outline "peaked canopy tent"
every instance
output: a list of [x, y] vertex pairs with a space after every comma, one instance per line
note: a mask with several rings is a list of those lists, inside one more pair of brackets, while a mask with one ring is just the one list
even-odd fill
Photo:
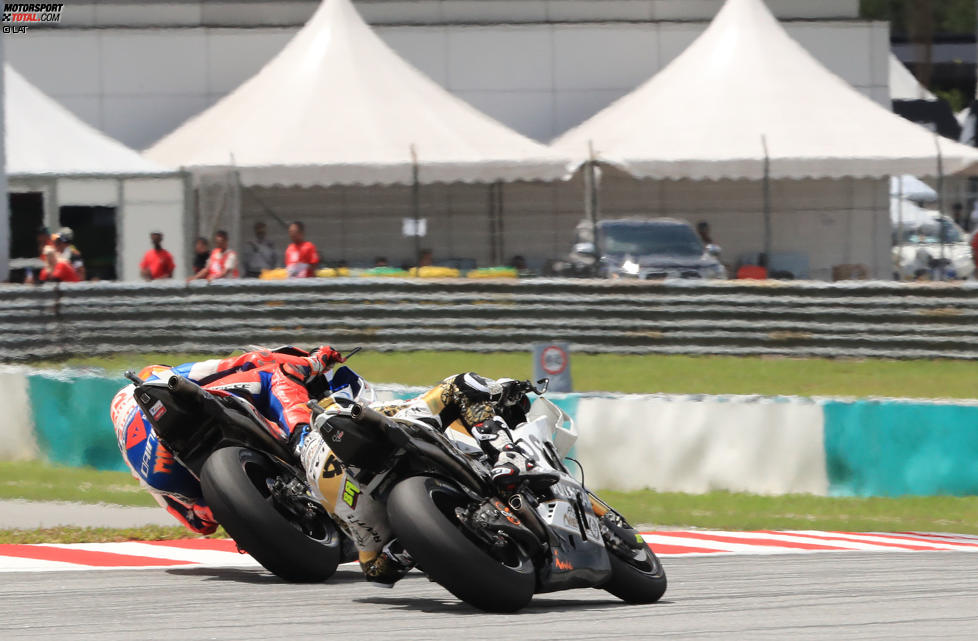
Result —
[[[786, 33], [761, 0], [728, 0], [709, 27], [687, 50], [646, 83], [556, 140], [551, 146], [583, 162], [599, 162], [613, 167], [602, 201], [604, 211], [623, 212], [644, 199], [664, 214], [684, 214], [713, 222], [716, 242], [743, 255], [763, 249], [774, 260], [770, 248], [807, 256], [812, 277], [827, 278], [836, 263], [864, 262], [879, 278], [889, 275], [889, 224], [886, 176], [904, 174], [931, 176], [944, 172], [976, 172], [978, 155], [975, 150], [936, 136], [877, 105], [823, 67]], [[773, 198], [779, 206], [776, 214], [767, 211]], [[755, 181], [752, 187], [737, 186], [736, 181]]]
[[[349, 0], [324, 0], [310, 20], [270, 62], [237, 89], [153, 145], [146, 153], [149, 158], [170, 165], [184, 167], [201, 176], [227, 171], [234, 172], [244, 186], [267, 202], [274, 199], [298, 214], [314, 208], [316, 201], [356, 200], [348, 209], [364, 211], [402, 210], [409, 186], [416, 204], [420, 201], [418, 186], [439, 183], [499, 183], [503, 181], [552, 181], [569, 176], [569, 158], [515, 132], [458, 99], [403, 60], [380, 39], [360, 17]], [[359, 223], [383, 243], [400, 240], [400, 218], [386, 222], [332, 218], [334, 231], [337, 223], [350, 235]], [[437, 200], [447, 186], [424, 191]], [[384, 185], [370, 194], [354, 186]], [[304, 203], [295, 188], [312, 188]], [[486, 205], [479, 203], [483, 217]]]
[[105, 265], [103, 274], [115, 272], [117, 277], [130, 280], [139, 278], [139, 260], [149, 246], [148, 231], [159, 228], [172, 243], [182, 245], [185, 183], [181, 173], [149, 160], [83, 122], [31, 84], [9, 65], [4, 65], [4, 86], [5, 161], [12, 200], [21, 204], [11, 212], [11, 227], [16, 231], [11, 247], [19, 254], [10, 262], [13, 269], [36, 266], [35, 231], [40, 224], [55, 229], [65, 225], [75, 227], [75, 243], [84, 253], [86, 240], [104, 240], [106, 234], [115, 238], [115, 264]]

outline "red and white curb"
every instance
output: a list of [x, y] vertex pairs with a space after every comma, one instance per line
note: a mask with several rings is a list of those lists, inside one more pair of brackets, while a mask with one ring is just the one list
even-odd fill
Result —
[[[759, 555], [857, 551], [892, 552], [934, 551], [957, 551], [978, 552], [978, 536], [913, 532], [895, 533], [865, 533], [808, 531], [725, 531], [698, 530], [694, 531], [659, 531], [642, 533], [644, 538], [660, 557], [730, 555]], [[175, 567], [260, 567], [252, 557], [238, 552], [234, 542], [226, 539], [185, 539], [164, 541], [70, 544], [0, 544], [0, 572], [7, 572], [112, 569], [163, 569]]]
[[794, 554], [801, 553], [855, 551], [892, 552], [897, 551], [963, 551], [978, 552], [978, 536], [913, 532], [892, 533], [864, 532], [831, 532], [804, 530], [794, 531], [697, 531], [664, 531], [643, 533], [643, 537], [659, 556], [695, 556], [729, 554], [747, 555]]

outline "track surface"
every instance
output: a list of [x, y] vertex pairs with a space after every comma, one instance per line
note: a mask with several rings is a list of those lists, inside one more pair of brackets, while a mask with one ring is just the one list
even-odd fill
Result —
[[840, 552], [830, 554], [684, 557], [664, 560], [671, 582], [663, 601], [653, 606], [627, 606], [598, 590], [580, 590], [539, 596], [520, 615], [487, 615], [466, 606], [416, 572], [388, 591], [362, 582], [358, 568], [345, 565], [328, 584], [288, 585], [258, 568], [181, 568], [138, 570], [7, 573], [0, 584], [0, 639], [207, 639], [230, 640], [304, 638], [397, 639], [638, 639], [661, 638], [704, 639], [974, 639], [978, 624], [978, 583], [973, 552], [870, 553]]

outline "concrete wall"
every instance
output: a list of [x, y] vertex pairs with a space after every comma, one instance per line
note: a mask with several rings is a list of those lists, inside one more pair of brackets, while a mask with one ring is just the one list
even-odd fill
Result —
[[[580, 20], [594, 20], [592, 4], [610, 12], [643, 6], [632, 22], [547, 22], [516, 24], [379, 24], [376, 32], [401, 55], [448, 90], [516, 130], [542, 141], [549, 141], [635, 88], [680, 54], [705, 28], [706, 22], [653, 22], [653, 3], [605, 2], [575, 2], [568, 5], [582, 11]], [[144, 148], [212, 104], [256, 72], [292, 37], [297, 27], [211, 28], [185, 26], [161, 29], [72, 27], [68, 23], [5, 39], [7, 59], [33, 83], [86, 121], [133, 148]], [[839, 21], [786, 22], [786, 29], [830, 69], [878, 103], [889, 107], [888, 72], [889, 32], [887, 23]], [[720, 2], [686, 0], [654, 13], [657, 19], [685, 20], [684, 15], [712, 14]], [[829, 3], [786, 1], [804, 14], [803, 7]], [[544, 3], [478, 3], [478, 5], [540, 5]], [[844, 6], [829, 14], [847, 14]], [[77, 8], [66, 5], [66, 16]]]
[[[775, 495], [798, 493], [841, 496], [978, 495], [978, 429], [978, 405], [969, 401], [858, 400], [809, 399], [795, 397], [554, 394], [551, 398], [575, 420], [580, 436], [573, 452], [584, 468], [588, 485], [596, 489], [632, 490], [645, 488], [673, 492], [701, 493], [719, 490]], [[123, 379], [80, 374], [7, 370], [0, 373], [0, 401], [10, 410], [0, 418], [0, 460], [39, 456], [61, 464], [94, 466], [103, 469], [124, 469], [108, 411], [112, 396], [126, 383]], [[382, 391], [382, 398], [411, 398], [421, 390], [411, 388]]]

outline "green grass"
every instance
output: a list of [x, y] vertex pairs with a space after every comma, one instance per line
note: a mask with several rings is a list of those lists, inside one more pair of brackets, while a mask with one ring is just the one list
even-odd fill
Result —
[[[0, 544], [74, 543], [116, 542], [125, 541], [150, 541], [195, 538], [199, 536], [180, 526], [146, 526], [137, 528], [98, 528], [62, 527], [31, 530], [22, 529], [0, 530]], [[220, 527], [210, 538], [226, 538], [227, 534]]]
[[[885, 396], [919, 398], [975, 398], [978, 394], [978, 363], [944, 360], [926, 361], [802, 359], [794, 358], [576, 354], [571, 358], [575, 391], [606, 391], [636, 393], [804, 395], [809, 396]], [[454, 372], [475, 371], [491, 377], [532, 377], [532, 360], [528, 353], [411, 352], [363, 352], [352, 358], [350, 366], [371, 382], [413, 385], [431, 385]], [[119, 373], [128, 368], [139, 369], [146, 364], [160, 362], [173, 364], [208, 357], [200, 354], [130, 354], [105, 357], [74, 357], [63, 362], [39, 364], [35, 366], [81, 366], [100, 367], [111, 373]]]
[[[692, 527], [742, 530], [763, 529], [803, 529], [869, 531], [939, 531], [978, 534], [978, 497], [831, 498], [808, 495], [766, 496], [720, 492], [696, 495], [647, 491], [629, 492], [606, 491], [599, 494], [634, 523], [649, 524], [659, 527]], [[158, 505], [128, 473], [60, 467], [38, 462], [2, 462], [0, 466], [0, 498], [17, 498], [37, 500], [60, 500], [145, 506]], [[169, 528], [152, 527], [121, 530], [82, 528], [57, 528], [39, 531], [0, 531], [0, 542], [73, 542], [186, 537], [193, 535], [180, 526]]]
[[130, 506], [158, 506], [155, 500], [143, 489], [132, 475], [126, 472], [102, 471], [86, 468], [61, 467], [39, 462], [0, 462], [0, 498], [9, 499], [14, 498], [41, 501], [71, 501], [87, 503], [106, 503]]
[[737, 530], [778, 529], [802, 529], [848, 531], [924, 531], [978, 534], [978, 496], [964, 497], [950, 497], [842, 498], [805, 495], [762, 496], [723, 492], [715, 492], [699, 495], [645, 491], [633, 492], [605, 491], [598, 495], [620, 511], [633, 523], [672, 527], [692, 527]]

